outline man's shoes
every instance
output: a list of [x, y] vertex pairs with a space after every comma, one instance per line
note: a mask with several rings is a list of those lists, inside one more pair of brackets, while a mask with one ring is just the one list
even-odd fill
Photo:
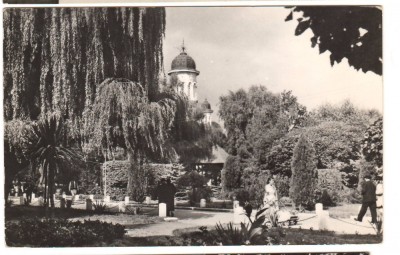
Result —
[[354, 218], [355, 221], [361, 222], [363, 222], [357, 219], [359, 218]]

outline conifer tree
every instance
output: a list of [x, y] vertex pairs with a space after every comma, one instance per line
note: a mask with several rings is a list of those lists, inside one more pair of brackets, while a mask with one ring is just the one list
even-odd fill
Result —
[[294, 150], [293, 154], [291, 167], [292, 171], [292, 176], [290, 186], [290, 196], [297, 207], [300, 205], [310, 209], [314, 204], [314, 193], [317, 183], [318, 179], [315, 158], [315, 151], [310, 142], [303, 136], [301, 136]]

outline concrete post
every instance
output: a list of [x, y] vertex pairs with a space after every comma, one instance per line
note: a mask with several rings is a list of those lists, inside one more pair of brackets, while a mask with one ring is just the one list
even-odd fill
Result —
[[38, 198], [39, 202], [39, 206], [43, 206], [44, 204], [44, 198], [42, 197], [40, 197]]
[[124, 200], [126, 205], [129, 204], [129, 196], [125, 196], [125, 200]]
[[322, 211], [318, 217], [318, 229], [321, 230], [329, 230], [329, 211]]
[[151, 200], [150, 196], [146, 196], [145, 202], [148, 206], [150, 204]]
[[205, 199], [201, 199], [200, 202], [200, 206], [201, 208], [205, 208], [206, 206], [206, 200]]
[[94, 200], [94, 195], [90, 194], [89, 197], [89, 199]]
[[35, 193], [32, 193], [31, 198], [32, 196], [32, 201], [35, 200], [36, 196], [35, 198]]
[[25, 200], [24, 196], [20, 196], [20, 205], [24, 205], [25, 204], [24, 201]]
[[244, 211], [243, 207], [237, 206], [237, 207], [233, 209], [233, 214], [234, 212], [233, 219], [233, 223], [235, 224], [239, 224], [244, 221], [244, 218], [242, 218], [246, 215], [244, 215]]
[[315, 205], [315, 211], [316, 215], [321, 215], [321, 214], [323, 210], [323, 205], [322, 203], [318, 203], [316, 204]]
[[126, 210], [126, 206], [125, 202], [119, 202], [118, 206], [119, 208], [119, 212], [125, 212]]
[[106, 195], [104, 198], [104, 202], [107, 203], [111, 202], [110, 201], [110, 195]]
[[167, 217], [167, 211], [166, 204], [164, 203], [160, 203], [159, 206], [159, 217]]

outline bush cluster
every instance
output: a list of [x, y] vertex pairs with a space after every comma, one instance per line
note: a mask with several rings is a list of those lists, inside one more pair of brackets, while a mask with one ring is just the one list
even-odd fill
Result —
[[6, 236], [6, 242], [8, 246], [15, 246], [19, 247], [23, 246], [44, 247], [78, 247], [87, 246], [96, 242], [110, 242], [116, 239], [124, 237], [125, 231], [125, 227], [119, 224], [114, 224], [98, 221], [85, 220], [84, 222], [77, 221], [73, 222], [66, 219], [54, 218], [29, 218], [16, 222], [7, 222], [5, 234]]

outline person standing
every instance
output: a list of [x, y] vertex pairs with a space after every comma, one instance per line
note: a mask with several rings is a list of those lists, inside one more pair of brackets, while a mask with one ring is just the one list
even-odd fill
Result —
[[376, 177], [377, 184], [376, 187], [376, 199], [377, 213], [380, 219], [381, 218], [382, 220], [383, 214], [383, 177], [384, 176], [380, 175]]
[[[164, 203], [167, 204], [167, 195], [166, 180], [163, 178], [162, 178], [157, 188], [157, 192], [158, 204]], [[167, 212], [168, 214], [168, 209]]]
[[70, 187], [68, 187], [71, 194], [72, 195], [71, 204], [73, 203], [75, 195], [77, 194], [78, 187], [78, 183], [74, 180], [72, 180], [71, 182], [70, 180], [69, 186]]
[[274, 179], [271, 177], [270, 176], [267, 180], [267, 183], [265, 187], [265, 192], [263, 201], [264, 203], [264, 208], [269, 208], [269, 211], [277, 211], [279, 210], [278, 197], [276, 188], [274, 183]]
[[25, 189], [26, 197], [28, 206], [31, 202], [32, 198], [33, 187], [34, 189], [32, 181], [27, 181], [25, 185], [26, 185], [24, 189]]
[[376, 187], [372, 181], [371, 180], [371, 176], [367, 175], [364, 178], [364, 182], [362, 185], [361, 193], [362, 195], [362, 206], [359, 212], [358, 217], [353, 220], [355, 220], [361, 222], [362, 222], [363, 218], [366, 213], [368, 208], [369, 208], [371, 213], [372, 221], [371, 223], [377, 223], [376, 201]]
[[167, 216], [174, 217], [175, 203], [175, 197], [176, 189], [170, 178], [167, 178], [166, 186], [167, 202], [166, 200], [167, 208]]

